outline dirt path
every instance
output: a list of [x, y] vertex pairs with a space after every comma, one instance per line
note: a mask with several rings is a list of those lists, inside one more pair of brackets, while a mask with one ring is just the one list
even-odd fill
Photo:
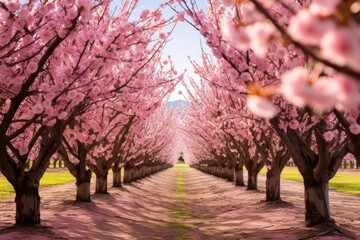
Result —
[[[263, 192], [248, 192], [244, 188], [234, 187], [231, 183], [202, 173], [193, 169], [177, 169], [173, 168], [165, 171], [133, 184], [127, 185], [119, 189], [109, 188], [109, 195], [92, 195], [92, 203], [74, 203], [75, 193], [75, 184], [68, 184], [45, 188], [41, 189], [42, 203], [41, 215], [43, 227], [33, 229], [23, 228], [12, 228], [15, 213], [13, 199], [0, 199], [0, 239], [124, 239], [128, 240], [135, 239], [211, 239], [298, 239], [324, 233], [324, 229], [305, 229], [304, 224], [302, 189], [301, 184], [289, 181], [282, 181], [283, 199], [291, 204], [278, 203], [274, 204], [267, 204], [259, 201], [265, 198]], [[336, 217], [336, 221], [354, 232], [360, 228], [360, 198], [354, 195], [331, 192], [332, 212]], [[345, 239], [337, 236], [330, 237], [323, 237], [317, 239]], [[264, 178], [260, 175], [259, 183], [262, 187]]]

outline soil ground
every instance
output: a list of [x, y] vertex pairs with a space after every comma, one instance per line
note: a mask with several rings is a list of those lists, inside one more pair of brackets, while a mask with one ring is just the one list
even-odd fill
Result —
[[40, 194], [42, 198], [41, 213], [42, 225], [36, 228], [14, 227], [15, 205], [12, 198], [0, 199], [0, 240], [13, 239], [124, 239], [128, 240], [137, 239], [207, 239], [213, 240], [228, 239], [349, 239], [360, 239], [360, 196], [331, 191], [330, 196], [332, 215], [345, 236], [336, 231], [330, 231], [324, 226], [313, 228], [306, 228], [304, 221], [303, 184], [290, 181], [282, 180], [282, 197], [285, 202], [267, 203], [262, 201], [265, 197], [263, 193], [265, 177], [259, 174], [259, 181], [260, 191], [246, 191], [244, 187], [235, 187], [230, 182], [205, 174], [194, 169], [186, 168], [182, 169], [172, 168], [132, 184], [126, 185], [122, 188], [109, 188], [109, 194], [99, 195], [92, 195], [92, 203], [75, 203], [75, 187], [74, 183], [41, 188]]

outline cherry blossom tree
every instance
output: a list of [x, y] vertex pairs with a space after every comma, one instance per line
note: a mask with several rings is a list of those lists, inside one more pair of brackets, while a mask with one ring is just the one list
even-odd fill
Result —
[[[310, 4], [304, 1], [289, 1], [267, 2], [253, 1], [208, 1], [208, 12], [198, 9], [195, 1], [179, 1], [189, 18], [184, 19], [194, 26], [205, 38], [215, 57], [225, 63], [226, 72], [235, 76], [234, 79], [240, 82], [235, 88], [236, 92], [247, 95], [247, 114], [252, 113], [267, 119], [265, 123], [277, 133], [304, 177], [306, 220], [309, 226], [330, 221], [328, 198], [328, 181], [335, 175], [342, 157], [349, 151], [348, 136], [353, 137], [350, 141], [353, 145], [356, 138], [348, 133], [356, 134], [356, 117], [351, 123], [341, 122], [347, 130], [347, 137], [331, 112], [334, 108], [337, 113], [358, 106], [359, 92], [356, 78], [359, 76], [353, 62], [359, 45], [351, 43], [344, 32], [355, 34], [352, 40], [357, 41], [356, 28], [356, 15], [351, 12], [355, 8], [352, 1], [346, 4], [335, 1], [328, 5], [323, 1], [311, 1]], [[212, 84], [227, 86], [235, 83], [227, 83], [224, 78]], [[289, 106], [285, 101], [295, 105], [296, 107]], [[330, 55], [337, 58], [329, 59]], [[344, 61], [344, 55], [349, 58]], [[345, 47], [340, 50], [340, 45]], [[339, 118], [343, 115], [338, 113]]]
[[[69, 121], [79, 110], [74, 106], [81, 97], [76, 91], [71, 92], [77, 79], [82, 77], [89, 73], [87, 67], [79, 68], [72, 74], [71, 68], [66, 68], [60, 56], [66, 54], [68, 45], [76, 39], [76, 35], [87, 22], [91, 22], [96, 14], [91, 14], [101, 9], [102, 5], [87, 1], [74, 2], [70, 1], [51, 1], [38, 3], [32, 2], [25, 4], [13, 1], [0, 1], [1, 23], [0, 63], [2, 76], [1, 85], [1, 112], [0, 135], [1, 141], [0, 152], [1, 156], [0, 169], [9, 182], [13, 185], [16, 192], [16, 224], [36, 224], [40, 222], [40, 198], [38, 193], [39, 181], [46, 169], [50, 159], [60, 143], [61, 136]], [[29, 170], [26, 162], [30, 160], [34, 162]], [[69, 94], [74, 94], [76, 98], [65, 98]], [[68, 108], [72, 108], [72, 112], [64, 112]], [[75, 76], [68, 79], [67, 74]]]
[[[97, 144], [105, 144], [104, 136], [110, 135], [102, 132], [98, 139], [92, 126], [95, 121], [88, 122], [90, 113], [100, 113], [93, 108], [97, 107], [108, 113], [106, 101], [112, 100], [114, 104], [122, 96], [132, 102], [140, 94], [146, 95], [155, 89], [161, 89], [161, 93], [166, 94], [173, 88], [175, 83], [171, 77], [161, 74], [165, 72], [176, 75], [172, 67], [168, 70], [163, 70], [163, 66], [149, 63], [156, 62], [169, 33], [163, 33], [155, 40], [155, 34], [172, 20], [162, 20], [161, 9], [153, 12], [149, 11], [142, 15], [138, 21], [129, 21], [129, 17], [138, 1], [125, 1], [120, 7], [120, 12], [115, 16], [110, 14], [110, 1], [97, 1], [80, 0], [76, 1], [54, 1], [21, 3], [13, 1], [0, 1], [0, 23], [2, 27], [0, 49], [0, 71], [2, 75], [0, 98], [1, 115], [0, 132], [1, 143], [0, 150], [1, 157], [0, 170], [16, 190], [16, 224], [40, 224], [40, 198], [38, 192], [39, 182], [45, 171], [53, 154], [57, 151], [63, 139], [69, 136], [69, 129], [78, 129], [72, 133], [76, 136], [77, 152], [83, 159], [85, 145], [97, 140]], [[111, 122], [109, 127], [127, 129], [128, 118], [113, 120], [100, 117], [100, 123]], [[77, 165], [82, 176], [89, 177], [89, 172], [84, 165]], [[142, 81], [149, 76], [154, 77], [147, 81]], [[28, 170], [28, 160], [33, 162]], [[117, 110], [114, 115], [123, 111]], [[119, 135], [125, 135], [118, 130]], [[150, 104], [155, 103], [150, 99]]]

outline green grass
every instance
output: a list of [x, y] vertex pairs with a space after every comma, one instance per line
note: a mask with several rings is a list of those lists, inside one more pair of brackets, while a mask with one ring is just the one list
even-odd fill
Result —
[[176, 164], [175, 163], [174, 168], [181, 169], [186, 169], [190, 168], [190, 166], [186, 164]]
[[14, 190], [12, 186], [7, 180], [4, 176], [0, 175], [0, 198], [10, 197], [8, 196], [13, 193], [14, 193]]
[[166, 227], [169, 228], [176, 229], [176, 240], [186, 240], [190, 239], [188, 229], [195, 228], [195, 225], [186, 223], [186, 220], [191, 216], [184, 210], [184, 206], [186, 203], [186, 199], [185, 199], [187, 191], [186, 190], [184, 174], [186, 168], [189, 168], [189, 166], [185, 164], [177, 164], [173, 167], [179, 169], [177, 177], [175, 181], [176, 186], [175, 187], [175, 196], [177, 203], [175, 208], [176, 210], [169, 213], [174, 217], [174, 220], [170, 222], [166, 222]]
[[49, 186], [63, 184], [75, 181], [75, 178], [67, 171], [63, 171], [61, 172], [46, 172], [43, 177], [40, 181], [40, 185], [43, 186]]
[[183, 229], [190, 229], [196, 227], [192, 224], [186, 224], [182, 222], [167, 222], [166, 224], [168, 228]]
[[[329, 189], [334, 190], [360, 195], [360, 174], [352, 173], [350, 173], [338, 172], [335, 177], [330, 180]], [[296, 167], [286, 167], [283, 171], [281, 175], [281, 178], [298, 182], [303, 182], [303, 179], [301, 175]], [[267, 169], [263, 168], [260, 173], [265, 174]]]
[[178, 211], [174, 211], [170, 212], [170, 214], [179, 218], [184, 218], [189, 215], [188, 214], [186, 211], [180, 210]]

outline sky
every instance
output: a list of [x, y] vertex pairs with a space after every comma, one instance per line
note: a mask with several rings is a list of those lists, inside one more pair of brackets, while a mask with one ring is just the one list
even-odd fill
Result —
[[[180, 73], [187, 69], [186, 73], [185, 78], [191, 77], [197, 80], [197, 77], [194, 73], [193, 69], [188, 59], [188, 57], [195, 61], [201, 61], [201, 52], [200, 45], [201, 41], [205, 46], [205, 40], [201, 36], [192, 26], [185, 22], [179, 22], [171, 36], [171, 41], [169, 42], [164, 50], [164, 56], [170, 55], [171, 56], [176, 69]], [[137, 9], [134, 13], [134, 17], [138, 17], [141, 12], [145, 9], [155, 9], [162, 3], [166, 2], [166, 0], [140, 0], [139, 5]], [[185, 98], [177, 93], [180, 91], [185, 93], [185, 89], [181, 86], [177, 86], [177, 88], [171, 95], [170, 100], [176, 100], [183, 99]], [[166, 18], [176, 14], [174, 12], [171, 8], [167, 7], [164, 11], [164, 15]], [[197, 1], [199, 8], [206, 8], [206, 0], [199, 0]], [[121, 0], [114, 0], [113, 3], [115, 5], [121, 2]]]

